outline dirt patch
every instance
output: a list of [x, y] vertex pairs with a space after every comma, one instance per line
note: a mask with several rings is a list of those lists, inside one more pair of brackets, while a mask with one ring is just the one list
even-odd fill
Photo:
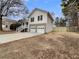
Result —
[[14, 31], [0, 31], [0, 35], [4, 34], [8, 34], [15, 33]]
[[17, 41], [13, 42], [0, 45], [0, 59], [79, 59], [79, 34], [73, 33], [68, 33], [70, 32], [65, 33], [61, 32], [62, 33], [58, 32], [60, 33], [55, 32], [57, 33], [52, 33], [41, 35], [39, 36], [26, 39], [24, 39]]

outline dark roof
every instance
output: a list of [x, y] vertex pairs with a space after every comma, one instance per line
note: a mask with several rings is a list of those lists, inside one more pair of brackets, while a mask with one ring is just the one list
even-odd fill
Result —
[[36, 8], [29, 14], [28, 18], [37, 10], [47, 13], [48, 17], [50, 17], [53, 21], [53, 18], [51, 14], [50, 15], [50, 11], [49, 13], [48, 11], [37, 8]]

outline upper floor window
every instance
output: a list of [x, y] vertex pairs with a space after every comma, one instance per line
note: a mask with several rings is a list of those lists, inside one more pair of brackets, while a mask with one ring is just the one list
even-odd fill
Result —
[[31, 22], [34, 22], [34, 18], [35, 17], [31, 18]]
[[42, 21], [43, 19], [43, 15], [39, 15], [41, 16], [38, 16], [38, 21]]

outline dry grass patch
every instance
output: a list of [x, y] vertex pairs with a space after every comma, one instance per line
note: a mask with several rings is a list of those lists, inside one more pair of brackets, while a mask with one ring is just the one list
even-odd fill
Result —
[[30, 38], [17, 41], [16, 41], [9, 43], [1, 45], [0, 46], [0, 59], [79, 59], [79, 34], [73, 33], [62, 33], [58, 32], [60, 33], [52, 33], [46, 34], [39, 36]]

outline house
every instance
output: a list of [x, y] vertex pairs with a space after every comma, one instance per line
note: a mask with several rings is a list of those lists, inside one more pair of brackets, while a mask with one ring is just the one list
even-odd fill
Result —
[[52, 31], [53, 29], [53, 18], [49, 12], [47, 11], [36, 8], [29, 14], [30, 15], [26, 18], [27, 19], [22, 21], [24, 21], [22, 25], [15, 30], [18, 32], [24, 32], [22, 31], [28, 32], [32, 32], [43, 33], [47, 33]]
[[14, 20], [9, 19], [6, 17], [1, 18], [3, 19], [2, 22], [2, 27], [3, 31], [12, 31], [10, 29], [10, 25], [14, 23], [16, 23], [16, 21]]
[[47, 11], [36, 8], [35, 8], [28, 17], [29, 18], [29, 22], [27, 23], [29, 23], [29, 27], [27, 28], [29, 28], [29, 32], [33, 32], [44, 33], [51, 32], [53, 29], [53, 18], [49, 12]]

